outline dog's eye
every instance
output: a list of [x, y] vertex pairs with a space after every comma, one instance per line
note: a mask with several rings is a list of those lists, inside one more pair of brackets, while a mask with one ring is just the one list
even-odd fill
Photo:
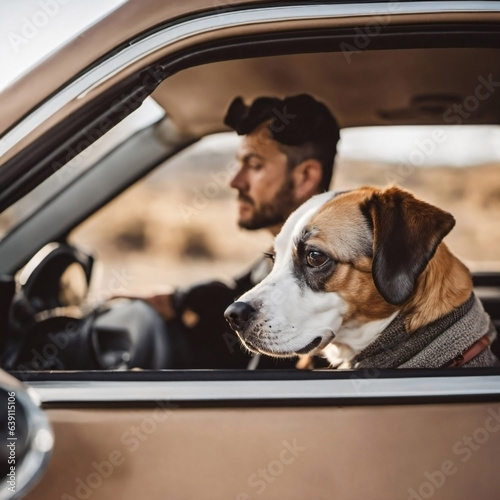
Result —
[[275, 253], [272, 253], [264, 252], [265, 257], [266, 257], [272, 260], [273, 264], [275, 261]]
[[307, 253], [306, 258], [307, 264], [311, 267], [320, 267], [326, 263], [329, 259], [328, 256], [323, 253], [316, 250], [312, 250]]

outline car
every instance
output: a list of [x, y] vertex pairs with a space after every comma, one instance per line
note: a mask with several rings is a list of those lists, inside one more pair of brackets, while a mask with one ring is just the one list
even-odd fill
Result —
[[[110, 302], [108, 298], [139, 286], [161, 283], [182, 285], [215, 275], [230, 278], [270, 243], [265, 234], [239, 234], [231, 217], [231, 195], [226, 185], [237, 140], [223, 124], [224, 113], [233, 96], [287, 95], [308, 92], [327, 104], [341, 124], [341, 144], [332, 188], [396, 182], [454, 213], [458, 222], [448, 241], [472, 269], [475, 288], [497, 328], [500, 324], [498, 138], [500, 118], [500, 1], [332, 2], [188, 1], [182, 3], [128, 0], [0, 92], [0, 265], [2, 353], [2, 394], [19, 393], [20, 412], [37, 416], [38, 427], [29, 419], [18, 428], [29, 449], [19, 456], [18, 473], [23, 467], [23, 498], [99, 499], [166, 498], [305, 498], [440, 499], [494, 498], [500, 487], [496, 466], [500, 456], [500, 373], [498, 369], [385, 370], [201, 369], [179, 369], [179, 355], [157, 313], [139, 300]], [[226, 234], [234, 235], [235, 247], [221, 245]], [[232, 337], [226, 342], [228, 350], [240, 349]], [[40, 434], [42, 443], [25, 437]]]

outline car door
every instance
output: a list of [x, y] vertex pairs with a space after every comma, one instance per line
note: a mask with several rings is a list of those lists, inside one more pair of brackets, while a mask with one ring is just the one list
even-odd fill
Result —
[[40, 482], [26, 498], [122, 498], [232, 498], [241, 500], [252, 498], [343, 498], [348, 499], [431, 498], [494, 498], [500, 487], [496, 472], [500, 451], [500, 413], [498, 377], [497, 373], [454, 373], [447, 371], [436, 373], [356, 373], [236, 372], [218, 373], [201, 371], [196, 373], [150, 373], [36, 374], [27, 382], [38, 392], [53, 429], [55, 440], [53, 454], [47, 471]]

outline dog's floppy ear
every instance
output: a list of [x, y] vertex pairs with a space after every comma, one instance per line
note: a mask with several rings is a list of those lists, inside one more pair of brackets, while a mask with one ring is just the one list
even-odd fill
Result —
[[372, 271], [374, 282], [380, 294], [390, 304], [399, 305], [406, 301], [414, 291], [417, 280], [433, 256], [439, 244], [455, 225], [455, 221], [452, 215], [434, 206], [415, 198], [412, 194], [397, 187], [392, 187], [376, 192], [365, 203], [362, 209], [371, 222], [373, 230], [373, 260]]

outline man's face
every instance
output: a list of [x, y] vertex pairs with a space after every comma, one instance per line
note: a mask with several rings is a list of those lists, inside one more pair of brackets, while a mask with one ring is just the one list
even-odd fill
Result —
[[247, 229], [257, 229], [281, 225], [296, 207], [294, 192], [293, 180], [287, 165], [287, 156], [281, 152], [276, 141], [270, 139], [267, 124], [263, 124], [255, 130], [244, 137], [237, 155], [239, 170], [229, 185], [238, 191], [239, 216], [238, 225]]

